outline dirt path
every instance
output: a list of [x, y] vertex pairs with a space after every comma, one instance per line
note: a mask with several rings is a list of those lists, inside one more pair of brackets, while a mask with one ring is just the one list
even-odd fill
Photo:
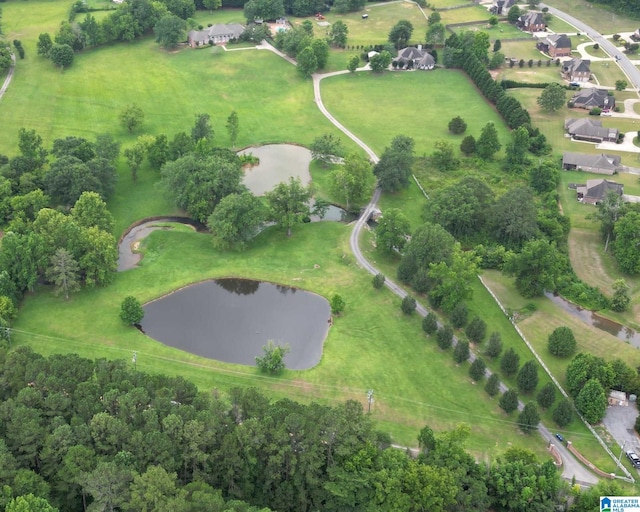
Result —
[[12, 80], [14, 74], [15, 68], [16, 59], [14, 54], [11, 55], [12, 62], [7, 75], [1, 88], [0, 89], [0, 100], [2, 99]]

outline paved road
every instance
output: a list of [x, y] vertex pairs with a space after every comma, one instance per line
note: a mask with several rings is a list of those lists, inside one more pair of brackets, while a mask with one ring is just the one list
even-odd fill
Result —
[[604, 37], [594, 29], [576, 18], [566, 13], [548, 5], [542, 3], [538, 5], [541, 8], [548, 7], [550, 13], [572, 25], [580, 32], [586, 34], [595, 42], [599, 44], [602, 49], [612, 57], [620, 59], [617, 62], [627, 76], [634, 89], [640, 90], [640, 70], [634, 66], [624, 53], [623, 53], [610, 41]]
[[0, 89], [0, 100], [1, 100], [5, 93], [13, 77], [15, 68], [16, 59], [14, 54], [11, 55], [12, 62], [7, 75], [1, 88]]
[[[541, 423], [537, 426], [539, 433], [547, 442], [555, 445], [563, 461], [563, 477], [569, 480], [573, 478], [582, 485], [590, 486], [598, 483], [598, 478], [587, 469], [560, 443], [556, 440], [552, 433]], [[363, 256], [358, 242], [360, 234], [371, 213], [375, 208], [382, 192], [377, 187], [371, 200], [358, 220], [355, 224], [350, 236], [350, 247], [359, 264], [371, 274], [375, 276], [379, 271]], [[323, 78], [343, 73], [337, 72], [324, 75], [313, 75], [315, 101], [320, 111], [338, 128], [363, 149], [367, 152], [373, 162], [377, 163], [379, 159], [375, 153], [363, 142], [349, 130], [340, 123], [326, 108], [323, 103], [320, 90], [320, 83]], [[405, 290], [387, 278], [384, 284], [399, 297], [403, 298], [408, 294]], [[423, 318], [428, 312], [426, 308], [418, 303], [416, 310]], [[499, 389], [503, 392], [509, 389], [502, 382]], [[469, 360], [473, 362], [476, 358], [475, 354], [471, 353]], [[524, 402], [519, 402], [519, 409], [524, 408]], [[490, 376], [491, 372], [487, 370], [485, 375]], [[454, 346], [457, 341], [454, 337]], [[401, 449], [406, 447], [395, 446]]]

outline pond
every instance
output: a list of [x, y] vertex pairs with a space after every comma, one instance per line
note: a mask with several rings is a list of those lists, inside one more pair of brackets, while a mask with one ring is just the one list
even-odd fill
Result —
[[145, 315], [140, 327], [145, 334], [164, 344], [204, 357], [231, 363], [255, 366], [255, 357], [262, 354], [262, 347], [271, 340], [278, 345], [288, 345], [291, 351], [284, 357], [287, 368], [297, 370], [309, 369], [317, 365], [321, 358], [323, 343], [330, 325], [330, 307], [328, 301], [321, 296], [302, 290], [260, 281], [232, 278], [205, 281], [191, 285], [144, 305]]
[[288, 181], [290, 177], [298, 177], [305, 186], [311, 182], [309, 167], [312, 159], [311, 152], [306, 148], [299, 146], [287, 144], [274, 144], [248, 148], [239, 152], [239, 154], [251, 154], [259, 159], [259, 165], [246, 169], [243, 182], [255, 196], [260, 196], [271, 190], [279, 183]]
[[573, 316], [578, 318], [589, 325], [599, 329], [629, 343], [636, 348], [640, 348], [640, 333], [630, 328], [609, 319], [603, 317], [592, 311], [580, 307], [566, 300], [558, 295], [546, 292], [545, 294], [550, 300]]

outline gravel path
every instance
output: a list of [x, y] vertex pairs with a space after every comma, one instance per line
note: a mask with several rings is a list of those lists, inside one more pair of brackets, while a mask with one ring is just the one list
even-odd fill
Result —
[[12, 80], [14, 74], [15, 68], [16, 59], [14, 54], [11, 55], [12, 63], [2, 86], [0, 89], [0, 100], [1, 100], [9, 86]]

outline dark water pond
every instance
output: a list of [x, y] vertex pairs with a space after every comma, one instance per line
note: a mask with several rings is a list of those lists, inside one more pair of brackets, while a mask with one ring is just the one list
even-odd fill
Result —
[[297, 370], [312, 368], [320, 361], [323, 343], [328, 331], [330, 315], [330, 304], [321, 296], [301, 290], [269, 283], [242, 279], [228, 278], [201, 282], [181, 289], [144, 306], [145, 315], [141, 325], [142, 329], [148, 336], [167, 345], [201, 356], [226, 362], [255, 366], [255, 357], [262, 354], [262, 348], [270, 340], [279, 345], [289, 344], [290, 352], [284, 357], [287, 368]]
[[119, 248], [118, 271], [128, 270], [134, 268], [139, 262], [142, 255], [134, 251], [134, 245], [146, 237], [150, 233], [156, 230], [168, 230], [172, 228], [168, 226], [160, 226], [164, 223], [179, 223], [193, 227], [196, 231], [201, 232], [207, 231], [207, 227], [195, 220], [187, 217], [168, 216], [156, 218], [141, 222], [130, 229], [124, 234], [119, 243]]
[[609, 319], [603, 317], [592, 311], [584, 309], [574, 304], [567, 301], [559, 295], [555, 295], [551, 293], [544, 294], [557, 305], [569, 313], [573, 316], [578, 318], [589, 325], [604, 331], [620, 339], [625, 341], [640, 349], [640, 334], [634, 330]]

